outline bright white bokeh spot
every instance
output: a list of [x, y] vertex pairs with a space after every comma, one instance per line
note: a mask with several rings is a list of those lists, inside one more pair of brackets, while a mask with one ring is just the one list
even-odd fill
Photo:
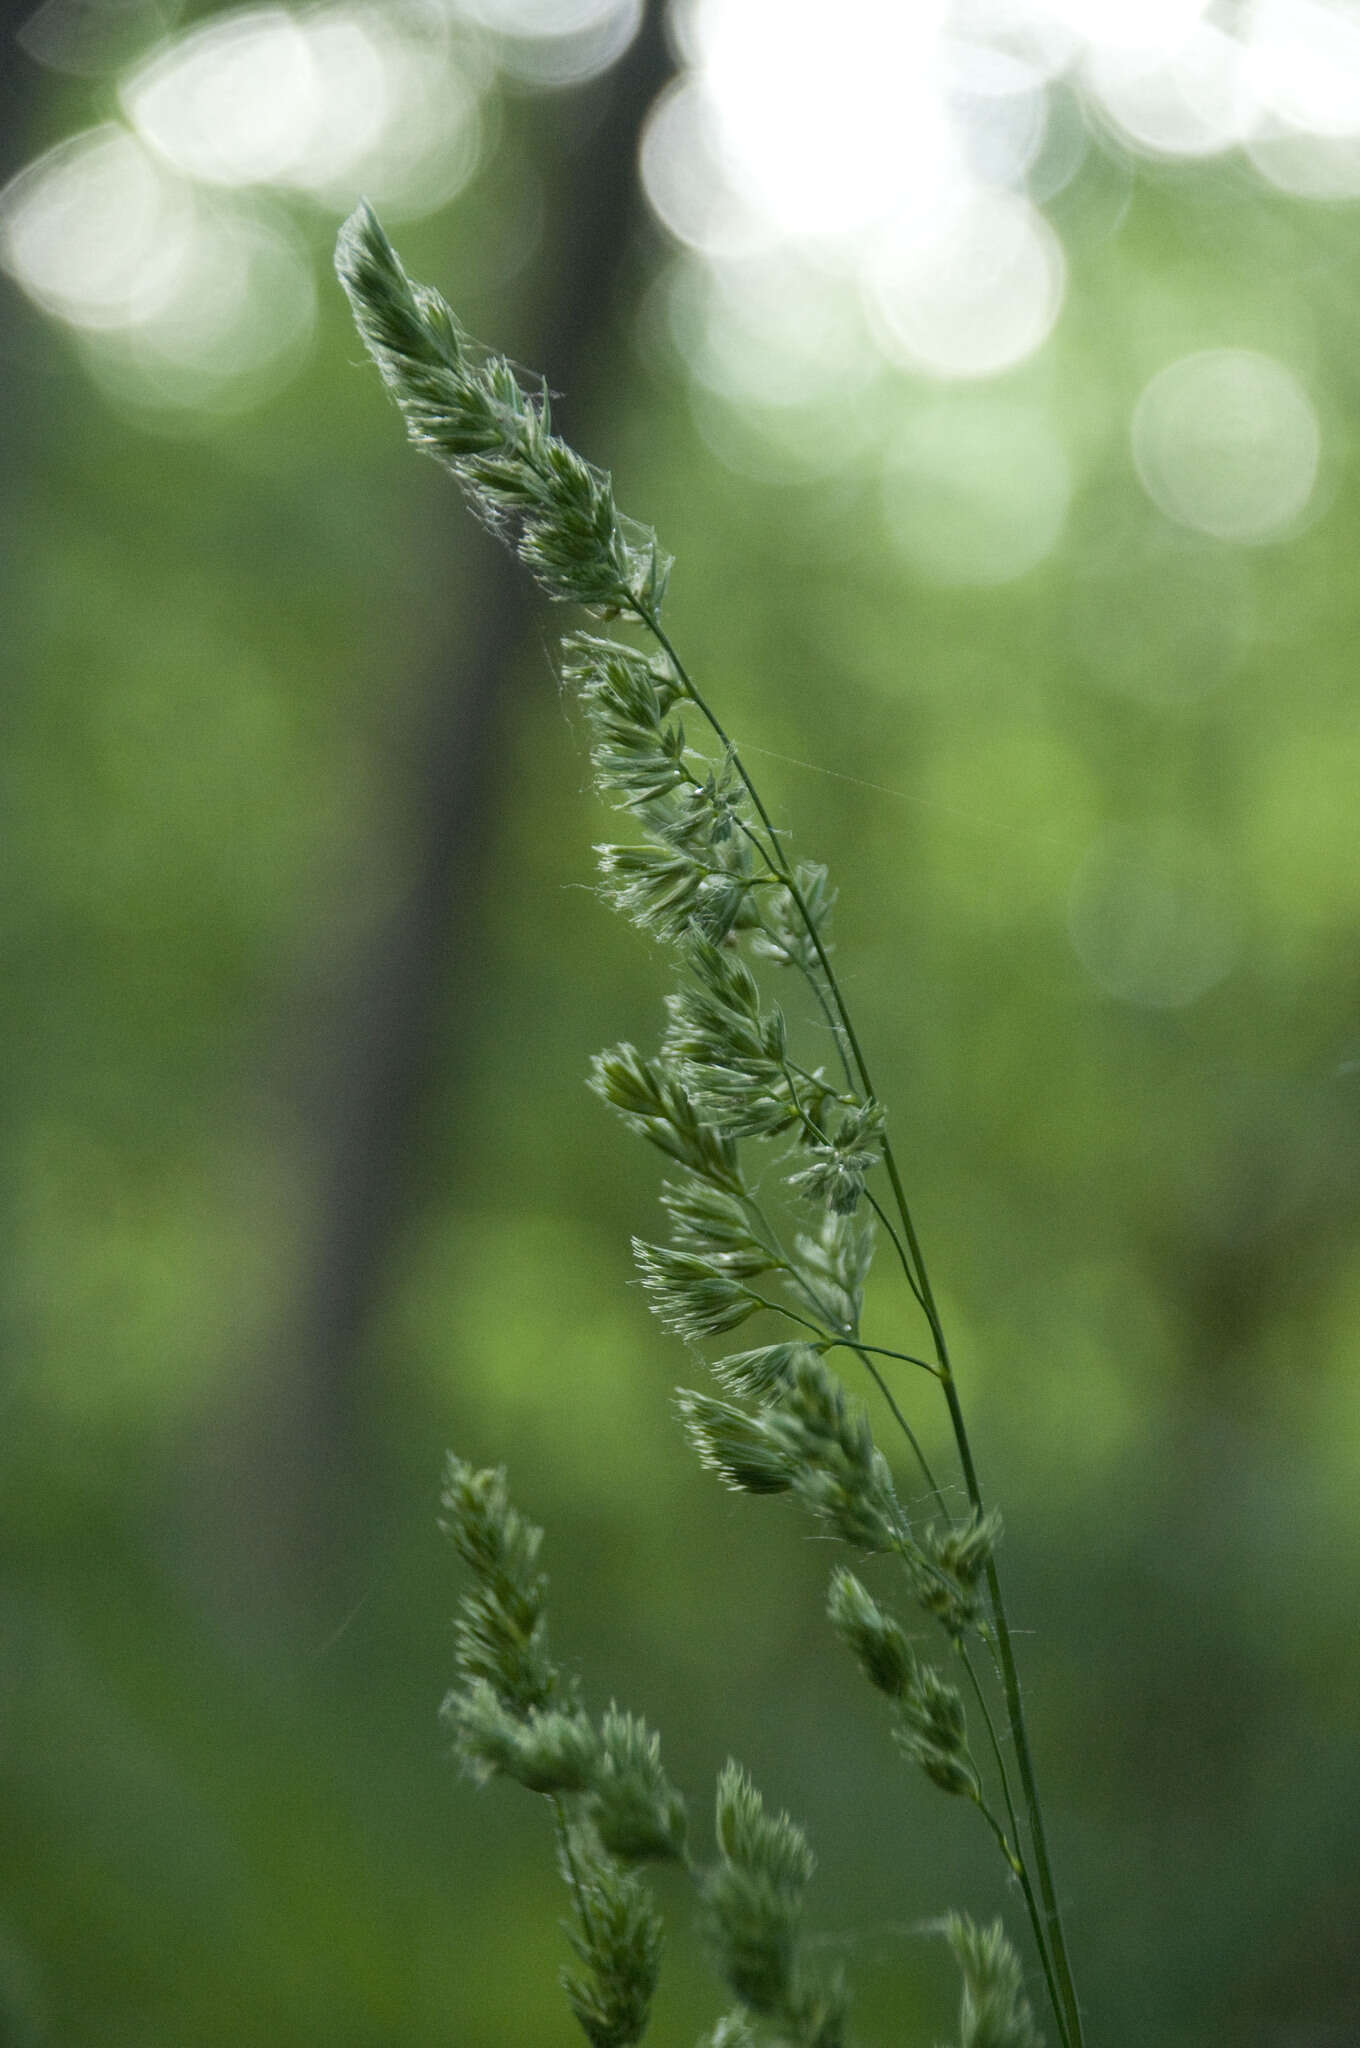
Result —
[[[402, 108], [401, 45], [387, 34], [375, 14], [336, 9], [312, 17], [306, 36], [308, 87], [298, 116], [309, 118], [288, 167], [288, 180], [321, 193], [351, 173], [356, 166], [371, 161]], [[462, 110], [455, 105], [452, 118], [459, 123]]]
[[1238, 893], [1212, 843], [1173, 824], [1108, 829], [1088, 850], [1075, 875], [1069, 895], [1068, 932], [1076, 955], [1097, 986], [1114, 998], [1146, 1008], [1182, 1008], [1197, 1000], [1231, 973], [1239, 954], [1244, 922]]
[[345, 207], [360, 188], [391, 212], [442, 203], [461, 187], [477, 164], [481, 141], [476, 87], [456, 66], [443, 38], [399, 33], [401, 14], [372, 7], [336, 6], [295, 15], [280, 7], [247, 9], [220, 16], [170, 43], [124, 80], [122, 103], [138, 134], [183, 174], [209, 184], [295, 186]]
[[1247, 65], [1252, 86], [1263, 107], [1297, 129], [1321, 135], [1342, 136], [1360, 133], [1360, 17], [1352, 6], [1333, 4], [1333, 0], [1256, 0], [1247, 23]]
[[1032, 98], [1047, 79], [1047, 69], [975, 18], [970, 23], [964, 11], [955, 9], [940, 29], [938, 48], [941, 80], [948, 95], [1003, 101], [1017, 97]]
[[1132, 52], [1111, 48], [1093, 51], [1083, 70], [1084, 81], [1119, 134], [1140, 151], [1171, 158], [1196, 158], [1219, 153], [1239, 143], [1253, 128], [1259, 109], [1248, 75], [1245, 49], [1239, 40], [1211, 24], [1198, 23], [1176, 49]]
[[696, 77], [675, 80], [658, 98], [647, 117], [640, 144], [640, 172], [644, 190], [655, 213], [672, 235], [690, 247], [719, 259], [768, 247], [774, 238], [770, 228], [743, 205], [735, 192], [716, 111]]
[[952, 52], [976, 52], [998, 79], [1006, 75], [995, 70], [997, 58], [1015, 68], [1003, 89], [1014, 90], [1017, 77], [1031, 84], [1052, 82], [1068, 71], [1079, 52], [1080, 38], [1056, 7], [1034, 4], [1034, 0], [955, 0], [948, 11], [944, 33]]
[[641, 0], [461, 0], [460, 11], [496, 36], [496, 57], [501, 70], [529, 85], [557, 87], [580, 83], [608, 68], [630, 44], [641, 22]]
[[598, 27], [620, 11], [619, 0], [459, 0], [459, 12], [495, 33], [529, 39], [550, 39], [575, 36]]
[[1132, 454], [1140, 481], [1157, 507], [1177, 522], [1223, 540], [1249, 544], [1280, 538], [1296, 525], [1312, 497], [1317, 477], [1321, 439], [1317, 413], [1295, 376], [1275, 358], [1249, 350], [1220, 349], [1183, 357], [1154, 376], [1135, 405], [1131, 428]]
[[[986, 203], [1022, 189], [1041, 202], [1076, 176], [1085, 141], [1061, 81], [1072, 78], [1121, 140], [1143, 153], [1174, 160], [1202, 158], [1261, 142], [1262, 173], [1288, 189], [1342, 197], [1352, 189], [1350, 154], [1292, 152], [1289, 137], [1335, 143], [1360, 135], [1360, 8], [1344, 0], [1256, 0], [1227, 12], [1214, 0], [875, 0], [841, 0], [830, 25], [822, 0], [787, 0], [773, 34], [766, 0], [682, 0], [678, 37], [693, 73], [655, 124], [647, 157], [649, 190], [663, 220], [693, 246], [734, 254], [755, 220], [776, 237], [825, 240], [862, 249], [890, 350], [904, 360], [951, 374], [989, 375], [1021, 358], [1033, 341], [945, 348], [914, 329], [953, 324], [941, 301], [964, 299], [963, 273], [995, 265], [995, 220], [962, 246]], [[1023, 256], [999, 321], [982, 280], [976, 321], [960, 311], [957, 325], [1004, 334], [1011, 321], [1044, 333], [1057, 264]], [[919, 251], [951, 238], [961, 246], [956, 261], [925, 262]], [[897, 241], [912, 249], [896, 286], [884, 249]], [[1272, 127], [1285, 131], [1277, 145], [1262, 134]]]
[[1344, 201], [1360, 197], [1360, 134], [1336, 136], [1310, 134], [1275, 123], [1264, 124], [1246, 143], [1246, 151], [1257, 171], [1272, 185], [1295, 196], [1322, 201]]
[[1207, 10], [1210, 0], [1046, 0], [1033, 11], [1049, 16], [1067, 28], [1081, 43], [1130, 52], [1173, 50], [1186, 38]]
[[672, 293], [672, 326], [697, 376], [719, 395], [738, 405], [778, 411], [833, 397], [843, 402], [873, 379], [880, 362], [861, 321], [853, 296], [839, 287], [840, 281], [811, 266], [787, 245], [738, 262], [688, 267], [677, 276]]
[[318, 81], [309, 42], [299, 22], [283, 7], [242, 10], [219, 17], [182, 36], [143, 65], [124, 83], [123, 106], [140, 135], [181, 171], [204, 181], [235, 185], [285, 179], [304, 151], [318, 114]]
[[943, 396], [909, 420], [896, 440], [884, 485], [885, 514], [890, 533], [915, 569], [933, 582], [956, 586], [983, 586], [1009, 583], [1038, 565], [1051, 553], [1062, 533], [1073, 489], [1069, 464], [1058, 438], [1042, 413], [1013, 399], [972, 392]]
[[50, 312], [80, 328], [113, 329], [132, 326], [150, 316], [176, 287], [193, 223], [193, 204], [186, 190], [123, 129], [111, 123], [70, 138], [34, 161], [0, 193], [0, 259], [30, 297]]
[[293, 14], [282, 7], [252, 7], [221, 15], [163, 46], [124, 81], [120, 95], [132, 129], [113, 122], [73, 138], [36, 160], [0, 194], [0, 260], [35, 301], [87, 336], [103, 335], [102, 356], [91, 340], [85, 357], [102, 381], [142, 402], [226, 407], [277, 382], [281, 367], [298, 363], [312, 331], [315, 291], [312, 265], [281, 225], [224, 193], [226, 188], [288, 187], [346, 208], [362, 187], [393, 216], [427, 209], [450, 198], [476, 169], [483, 139], [477, 82], [467, 68], [467, 49], [442, 26], [398, 9], [336, 4]]
[[113, 397], [148, 415], [231, 414], [258, 403], [286, 382], [303, 359], [312, 339], [316, 307], [315, 281], [305, 252], [283, 228], [250, 215], [222, 211], [204, 217], [191, 241], [177, 292], [155, 317], [86, 353], [93, 374]]
[[929, 222], [930, 232], [881, 238], [873, 253], [866, 282], [867, 304], [887, 352], [904, 365], [947, 378], [990, 377], [1027, 359], [1046, 341], [1058, 317], [1065, 287], [1065, 264], [1059, 240], [1037, 209], [1020, 196], [979, 186], [959, 195]]
[[960, 85], [949, 90], [948, 104], [962, 160], [972, 175], [988, 185], [1016, 189], [1024, 186], [1043, 145], [1047, 128], [1048, 96], [1041, 86], [1033, 85], [995, 94]]
[[170, 369], [219, 384], [251, 379], [294, 353], [310, 339], [315, 313], [315, 288], [311, 267], [292, 237], [261, 218], [226, 214], [207, 223], [193, 239], [191, 256], [173, 300], [142, 328], [141, 341], [149, 359], [163, 361]]
[[347, 210], [360, 190], [391, 219], [421, 215], [451, 201], [475, 173], [482, 156], [484, 137], [479, 84], [457, 49], [395, 34], [381, 13], [370, 8], [350, 21], [338, 11], [317, 19], [312, 31], [314, 61], [325, 82], [320, 102], [321, 116], [289, 180], [339, 209]]
[[917, 205], [922, 191], [939, 184], [941, 163], [960, 163], [958, 143], [949, 115], [940, 36], [949, 12], [948, 0], [916, 0], [912, 6], [884, 5], [881, 0], [842, 0], [830, 23], [823, 0], [786, 0], [773, 24], [767, 0], [695, 0], [686, 34], [700, 56], [700, 72], [735, 188], [748, 205], [785, 232], [810, 236], [855, 233]]

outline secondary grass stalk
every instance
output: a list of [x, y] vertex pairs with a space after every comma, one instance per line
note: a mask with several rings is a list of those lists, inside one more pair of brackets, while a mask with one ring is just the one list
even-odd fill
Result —
[[[1043, 1911], [1040, 1919], [1023, 1855], [1015, 1873], [1022, 1883], [1041, 1961], [1066, 2048], [1084, 2048], [1084, 2036], [1048, 1844], [1010, 1628], [995, 1560], [989, 1558], [985, 1570], [995, 1634], [995, 1651], [1005, 1699], [1007, 1719], [1021, 1781]], [[845, 1052], [868, 1096], [876, 1096], [869, 1067], [833, 966], [789, 864], [785, 863], [778, 831], [734, 743], [689, 674], [668, 634], [651, 611], [639, 606], [637, 616], [665, 652], [688, 695], [728, 754], [771, 841], [765, 856], [795, 902], [815, 952]], [[986, 1509], [943, 1326], [891, 1141], [884, 1137], [883, 1161], [909, 1257], [902, 1260], [907, 1278], [925, 1314], [936, 1353], [936, 1372], [944, 1393], [969, 1505], [980, 1516]], [[878, 1375], [874, 1375], [919, 1460], [920, 1446]]]

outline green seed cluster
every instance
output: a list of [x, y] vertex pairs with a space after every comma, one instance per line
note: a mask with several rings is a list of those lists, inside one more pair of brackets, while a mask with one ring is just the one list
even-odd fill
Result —
[[437, 291], [410, 281], [372, 211], [362, 206], [341, 229], [335, 263], [361, 336], [404, 416], [412, 443], [456, 474], [479, 517], [512, 545], [550, 596], [608, 614], [661, 602], [668, 566], [650, 533], [630, 528], [616, 511], [610, 481], [552, 433], [547, 392], [526, 393], [508, 361], [474, 345]]
[[1041, 2048], [1041, 2040], [1024, 1994], [1020, 1965], [999, 1921], [981, 1929], [965, 1916], [949, 1915], [942, 1929], [959, 1965], [963, 1980], [960, 2020], [959, 2048]]
[[[1000, 1523], [983, 1512], [964, 1444], [970, 1503], [963, 1515], [950, 1511], [875, 1361], [894, 1358], [952, 1384], [937, 1315], [874, 1093], [830, 964], [832, 892], [822, 866], [793, 858], [729, 739], [659, 624], [669, 564], [651, 533], [618, 514], [611, 482], [552, 433], [547, 393], [525, 391], [511, 364], [470, 340], [438, 294], [409, 280], [371, 211], [361, 208], [341, 232], [336, 263], [361, 333], [416, 445], [453, 472], [476, 514], [514, 549], [550, 596], [644, 631], [651, 651], [589, 631], [564, 641], [563, 676], [584, 711], [598, 791], [635, 836], [597, 849], [604, 898], [672, 953], [677, 978], [655, 1054], [622, 1043], [596, 1057], [590, 1084], [630, 1128], [666, 1156], [664, 1241], [634, 1241], [638, 1269], [654, 1313], [689, 1344], [707, 1344], [760, 1317], [763, 1342], [709, 1361], [722, 1393], [679, 1392], [680, 1417], [699, 1458], [739, 1492], [790, 1495], [857, 1554], [895, 1560], [925, 1631], [976, 1685], [968, 1644], [1000, 1657], [1013, 1733], [1024, 1734], [993, 1563]], [[752, 2048], [757, 2041], [837, 2048], [845, 2036], [845, 1988], [806, 1969], [799, 1930], [813, 1859], [800, 1829], [766, 1809], [735, 1764], [718, 1783], [716, 1864], [692, 1861], [684, 1803], [662, 1770], [657, 1739], [636, 1717], [612, 1708], [596, 1723], [548, 1656], [539, 1533], [509, 1505], [503, 1476], [450, 1462], [444, 1498], [447, 1525], [473, 1576], [457, 1628], [459, 1682], [444, 1706], [459, 1754], [475, 1778], [510, 1777], [553, 1803], [561, 1864], [575, 1904], [567, 1998], [594, 2048], [625, 2048], [645, 2031], [660, 1962], [661, 1924], [639, 1870], [654, 1862], [682, 1865], [698, 1887], [704, 1936], [737, 2007], [714, 2026], [703, 2048]], [[979, 1806], [1022, 1885], [1066, 2048], [1080, 2048], [1080, 2028], [1053, 1908], [1043, 1924], [1030, 1886], [1009, 1789], [1005, 1824], [988, 1806], [959, 1688], [851, 1572], [838, 1567], [830, 1583], [829, 1618], [873, 1686], [890, 1701], [896, 1745], [937, 1787]], [[959, 2048], [1036, 2048], [1018, 1961], [1001, 1931], [955, 1918], [944, 1927], [964, 1975]], [[881, 1222], [935, 1338], [938, 1364], [883, 1349], [864, 1332], [865, 1288]], [[921, 1465], [939, 1513], [914, 1527], [864, 1413], [828, 1362], [837, 1351], [859, 1360], [886, 1396]], [[876, 1189], [887, 1175], [905, 1236], [899, 1238]], [[778, 1001], [761, 975], [783, 974]]]
[[[847, 1999], [843, 1987], [807, 1968], [800, 1936], [804, 1894], [813, 1872], [813, 1856], [801, 1831], [783, 1815], [771, 1818], [746, 1774], [730, 1762], [719, 1779], [716, 1814], [717, 1860], [705, 1866], [691, 1857], [687, 1806], [662, 1767], [659, 1740], [640, 1718], [612, 1706], [595, 1722], [549, 1655], [546, 1622], [547, 1580], [536, 1564], [543, 1535], [510, 1504], [503, 1471], [478, 1471], [450, 1457], [443, 1492], [444, 1525], [471, 1571], [456, 1630], [458, 1679], [442, 1710], [464, 1768], [479, 1782], [505, 1777], [550, 1800], [556, 1823], [560, 1864], [575, 1907], [568, 1934], [577, 1961], [562, 1973], [569, 2004], [593, 2048], [629, 2048], [646, 2030], [660, 1970], [663, 1925], [641, 1871], [649, 1864], [674, 1864], [687, 1871], [699, 1895], [701, 1927], [719, 1975], [738, 2004], [710, 2037], [727, 2048], [752, 2048], [766, 2025], [790, 2048], [839, 2048]], [[526, 1645], [532, 1645], [532, 1683], [525, 1683]]]

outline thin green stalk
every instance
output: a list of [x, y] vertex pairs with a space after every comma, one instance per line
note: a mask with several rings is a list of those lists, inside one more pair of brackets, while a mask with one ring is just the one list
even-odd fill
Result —
[[846, 1339], [838, 1338], [832, 1340], [832, 1348], [850, 1348], [895, 1361], [913, 1364], [926, 1372], [933, 1378], [940, 1378], [938, 1366], [920, 1357], [884, 1347], [863, 1342], [858, 1339]]
[[825, 1021], [831, 1032], [848, 1085], [853, 1087], [853, 1074], [846, 1051], [837, 1029], [835, 1016], [824, 989], [814, 976], [808, 974], [807, 979], [821, 1010]]
[[[1012, 1837], [1017, 1843], [1021, 1840], [1019, 1820], [999, 1736], [986, 1694], [965, 1644], [960, 1640], [955, 1646], [968, 1678], [985, 1726], [997, 1771]], [[1014, 1874], [1023, 1881], [1028, 1881], [1022, 1861], [1018, 1856]], [[1040, 1938], [1039, 1945], [1042, 1951], [1043, 1943]]]
[[689, 697], [711, 728], [728, 755], [768, 835], [776, 854], [771, 866], [786, 867], [778, 831], [742, 762], [737, 749], [715, 714], [697, 690], [676, 649], [654, 613], [639, 604], [636, 615], [662, 648], [673, 665], [676, 675]]
[[850, 1022], [831, 972], [829, 962], [796, 878], [785, 858], [778, 831], [736, 747], [717, 716], [698, 689], [656, 615], [640, 605], [635, 614], [665, 652], [687, 694], [724, 749], [770, 839], [774, 858], [763, 848], [759, 849], [794, 900], [831, 990], [834, 1009], [824, 1002], [824, 1011], [836, 1038], [847, 1076], [857, 1068], [869, 1093], [867, 1077]]
[[[1053, 1968], [1062, 1997], [1055, 2001], [1055, 2015], [1066, 2022], [1063, 2032], [1073, 2048], [1083, 2048], [1084, 2037], [1052, 1868], [1008, 1621], [994, 1557], [988, 1559], [985, 1570], [1008, 1718], [1024, 1795]], [[984, 1503], [942, 1324], [892, 1147], [884, 1137], [883, 1156], [898, 1213], [920, 1285], [920, 1299], [930, 1325], [959, 1460], [971, 1507], [980, 1517]], [[867, 1094], [876, 1093], [834, 973], [810, 921], [806, 919], [812, 941], [817, 950]]]
[[907, 1421], [883, 1377], [868, 1355], [869, 1348], [850, 1340], [848, 1348], [855, 1350], [873, 1380], [895, 1420], [911, 1447], [932, 1494], [939, 1498], [940, 1490], [916, 1434]]
[[760, 1307], [790, 1320], [810, 1331], [819, 1339], [824, 1340], [828, 1334], [822, 1324], [814, 1322], [786, 1305], [763, 1296], [748, 1288], [747, 1292], [750, 1299]]
[[[1084, 2038], [1055, 1885], [1023, 1707], [1019, 1678], [995, 1560], [989, 1557], [985, 1570], [1007, 1711], [1024, 1796], [1049, 1941], [1073, 2048], [1081, 2048]], [[982, 1511], [982, 1498], [957, 1389], [945, 1355], [941, 1362], [945, 1369], [942, 1380], [969, 1499], [977, 1513]]]
[[[1008, 1856], [1012, 1870], [1020, 1885], [1050, 2000], [1065, 2043], [1070, 2043], [1071, 2037], [1064, 2017], [1065, 2007], [1059, 1993], [1039, 1906], [1027, 1865], [1022, 1855], [1016, 1852]], [[986, 1694], [965, 1646], [959, 1645], [960, 1654], [985, 1726], [996, 1765], [1012, 1837], [1015, 1843], [1020, 1843], [1020, 1827], [1004, 1756]]]
[[[907, 1701], [906, 1737], [937, 1784], [973, 1795], [1024, 1893], [1062, 2048], [1081, 2048], [1081, 2025], [1046, 1844], [1012, 1645], [981, 1494], [937, 1304], [864, 1054], [818, 926], [822, 878], [802, 880], [736, 748], [685, 670], [657, 615], [668, 568], [653, 536], [616, 512], [610, 480], [552, 435], [546, 398], [527, 394], [508, 360], [477, 349], [437, 294], [410, 281], [371, 211], [361, 207], [341, 232], [336, 264], [361, 332], [418, 445], [454, 471], [481, 518], [510, 542], [550, 596], [643, 625], [671, 665], [670, 683], [628, 667], [644, 658], [588, 637], [573, 644], [596, 733], [601, 784], [638, 810], [675, 788], [684, 737], [661, 722], [677, 695], [691, 703], [724, 752], [706, 783], [679, 768], [702, 801], [661, 818], [655, 844], [672, 845], [668, 823], [703, 841], [716, 850], [735, 826], [759, 860], [716, 858], [718, 921], [741, 920], [744, 888], [778, 882], [784, 895], [766, 930], [809, 983], [851, 1090], [829, 1138], [804, 1114], [815, 1163], [785, 1177], [793, 1188], [823, 1195], [830, 1220], [820, 1243], [809, 1240], [806, 1275], [781, 1255], [775, 1266], [801, 1287], [815, 1319], [733, 1282], [724, 1250], [751, 1251], [750, 1224], [732, 1226], [732, 1142], [715, 1130], [730, 1099], [742, 1134], [771, 1136], [788, 1127], [786, 1085], [798, 1102], [795, 1073], [767, 1091], [766, 1021], [746, 970], [730, 972], [701, 932], [689, 961], [701, 986], [674, 999], [678, 1019], [693, 996], [695, 1062], [647, 1064], [626, 1044], [597, 1060], [595, 1086], [630, 1122], [720, 1191], [721, 1201], [677, 1198], [681, 1245], [638, 1249], [655, 1310], [683, 1335], [715, 1334], [759, 1306], [811, 1334], [817, 1354], [838, 1344], [854, 1350], [904, 1433], [946, 1518], [943, 1496], [876, 1358], [911, 1362], [941, 1380], [976, 1530], [955, 1524], [956, 1557], [918, 1553], [862, 1417], [849, 1415], [819, 1358], [801, 1358], [779, 1427], [768, 1429], [763, 1463], [743, 1469], [761, 1420], [685, 1394], [686, 1424], [704, 1459], [747, 1491], [799, 1489], [859, 1549], [902, 1549], [923, 1604], [958, 1642], [973, 1627], [994, 1657], [1026, 1809], [1028, 1841], [1023, 1840], [1003, 1745], [972, 1664], [963, 1653], [996, 1760], [1010, 1833], [988, 1804], [973, 1766], [960, 1780], [948, 1766], [967, 1753], [958, 1689], [927, 1690], [902, 1631], [845, 1572], [833, 1581], [834, 1617], [875, 1684]], [[511, 1771], [519, 1751], [481, 1680], [498, 1670], [527, 1727], [543, 1688], [496, 1584], [470, 1611], [465, 1675], [478, 1680], [462, 1704], [463, 1739], [479, 1768]], [[635, 2038], [655, 1981], [656, 1928], [600, 1876], [601, 1913], [588, 1910], [597, 1879], [579, 1866], [565, 1807], [555, 1801], [563, 1863], [601, 1983]], [[857, 1336], [864, 1264], [872, 1245], [844, 1222], [875, 1159], [878, 1144], [898, 1222], [869, 1194], [932, 1334], [935, 1362], [866, 1345]], [[513, 1592], [538, 1614], [543, 1584], [531, 1571], [538, 1536], [508, 1510], [501, 1477], [458, 1470], [466, 1556], [478, 1561], [489, 1529], [513, 1562]], [[1031, 2035], [1018, 1964], [1002, 1933], [955, 1920], [948, 1931], [970, 1991], [981, 1980], [1001, 1998], [993, 2031], [1012, 2044]], [[719, 1785], [719, 1830], [732, 1866], [787, 1884], [790, 1846], [802, 1841], [785, 1821], [761, 1835], [759, 1802], [738, 1773]], [[646, 851], [630, 862], [619, 853], [617, 901], [645, 927], [680, 937], [675, 908], [705, 884], [682, 864], [648, 894]], [[675, 1803], [638, 1747], [645, 1730], [607, 1715], [608, 1783], [640, 1770], [668, 1853], [675, 1853]], [[561, 1743], [560, 1783], [577, 1787], [583, 1767], [580, 1729], [545, 1735], [536, 1722], [524, 1783], [546, 1768], [539, 1742]], [[787, 1971], [757, 1985], [756, 2010], [793, 2013]], [[617, 1906], [633, 1947], [594, 1941]], [[723, 1831], [770, 1845], [764, 1857], [730, 1847]], [[970, 1589], [984, 1572], [991, 1619], [980, 1619]], [[750, 1963], [733, 1948], [731, 1976], [742, 1997]], [[945, 1605], [921, 1585], [926, 1570], [948, 1591]], [[822, 1274], [833, 1291], [831, 1313], [819, 1294]], [[772, 1248], [756, 1230], [761, 1271]]]
[[924, 1307], [919, 1287], [911, 1264], [901, 1240], [888, 1214], [871, 1189], [865, 1189], [865, 1197], [893, 1245], [909, 1287], [920, 1305]]
[[[1052, 1962], [1062, 1999], [1055, 2002], [1055, 2016], [1065, 2020], [1064, 2033], [1073, 2048], [1083, 2048], [1084, 2037], [1051, 1863], [1011, 1637], [995, 1561], [989, 1557], [985, 1570], [1008, 1718], [1024, 1795]], [[884, 1137], [883, 1156], [898, 1213], [920, 1285], [921, 1302], [930, 1325], [961, 1468], [970, 1504], [977, 1515], [984, 1513], [984, 1503], [942, 1324], [892, 1147]], [[810, 919], [806, 919], [867, 1094], [875, 1095], [871, 1078], [834, 974]]]
[[[1043, 1909], [1043, 1924], [1048, 1940], [1039, 1945], [1055, 2013], [1070, 2048], [1084, 2048], [1084, 2038], [1044, 1825], [1012, 1642], [995, 1561], [989, 1558], [985, 1571], [1009, 1725], [1022, 1784]], [[877, 1099], [868, 1065], [829, 957], [800, 888], [784, 857], [779, 833], [727, 732], [698, 690], [658, 619], [641, 605], [636, 614], [664, 650], [686, 692], [725, 749], [773, 846], [784, 880], [814, 950], [834, 1012], [837, 1039], [868, 1096]], [[891, 1142], [883, 1138], [883, 1158], [910, 1260], [909, 1274], [930, 1327], [965, 1485], [972, 1510], [981, 1516], [984, 1505], [942, 1324]]]
[[[989, 1559], [985, 1569], [1008, 1717], [1024, 1794], [1053, 1966], [1062, 1994], [1055, 2013], [1066, 2018], [1065, 2032], [1074, 2048], [1082, 2048], [1084, 2039], [1045, 1830], [1010, 1631], [994, 1559]], [[981, 1516], [984, 1504], [943, 1328], [895, 1156], [885, 1136], [883, 1143], [884, 1162], [920, 1289], [920, 1298], [930, 1326], [966, 1489], [972, 1509]], [[790, 875], [788, 885], [818, 957], [866, 1095], [876, 1097], [871, 1075], [833, 968], [795, 881]], [[738, 760], [738, 771], [749, 790], [750, 784]], [[767, 816], [752, 789], [752, 797], [763, 817]]]

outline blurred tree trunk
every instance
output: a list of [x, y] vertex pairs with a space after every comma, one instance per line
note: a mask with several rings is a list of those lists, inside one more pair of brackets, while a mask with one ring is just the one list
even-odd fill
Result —
[[25, 160], [28, 118], [42, 73], [16, 42], [16, 35], [32, 11], [29, 4], [9, 4], [9, 0], [0, 0], [0, 187], [8, 182]]
[[[487, 854], [510, 752], [500, 735], [519, 652], [543, 606], [523, 570], [463, 517], [450, 486], [450, 521], [461, 549], [479, 548], [478, 590], [431, 674], [410, 746], [415, 832], [410, 884], [332, 998], [321, 1035], [331, 1048], [305, 1088], [309, 1123], [302, 1150], [315, 1164], [316, 1229], [291, 1313], [237, 1428], [228, 1429], [203, 1560], [221, 1595], [250, 1612], [276, 1598], [337, 1591], [374, 1500], [377, 1482], [362, 1367], [365, 1329], [408, 1198], [408, 1165], [422, 1105], [465, 1034], [460, 1023], [478, 988], [478, 914], [486, 883]], [[612, 351], [619, 276], [641, 226], [636, 160], [641, 124], [672, 69], [659, 0], [651, 0], [635, 42], [605, 78], [580, 91], [542, 98], [530, 109], [539, 134], [545, 206], [537, 291], [519, 323], [526, 359], [582, 399]]]

